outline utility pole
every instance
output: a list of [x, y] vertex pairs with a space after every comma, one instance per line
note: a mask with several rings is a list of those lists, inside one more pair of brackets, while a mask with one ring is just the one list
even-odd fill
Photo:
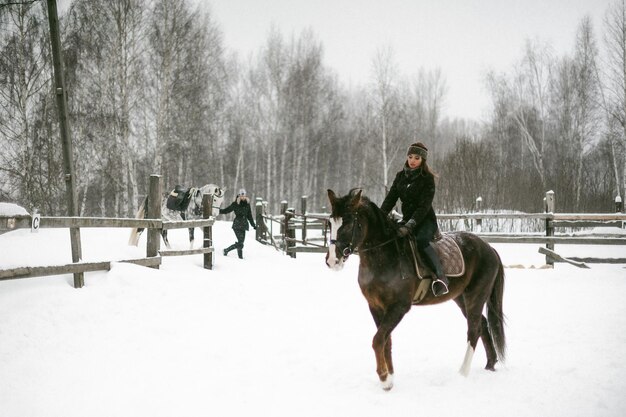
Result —
[[[68, 116], [67, 95], [65, 88], [63, 63], [57, 7], [57, 0], [47, 0], [48, 8], [48, 15], [53, 61], [55, 85], [55, 92], [59, 118], [60, 135], [62, 140], [63, 150], [64, 170], [66, 186], [66, 195], [68, 207], [68, 215], [72, 217], [79, 217], [75, 181], [76, 180], [73, 159], [73, 153], [71, 135]], [[82, 257], [80, 234], [80, 228], [70, 228], [70, 233], [72, 253], [72, 261], [75, 263], [80, 261]], [[84, 286], [84, 272], [74, 273], [74, 288], [80, 288]]]

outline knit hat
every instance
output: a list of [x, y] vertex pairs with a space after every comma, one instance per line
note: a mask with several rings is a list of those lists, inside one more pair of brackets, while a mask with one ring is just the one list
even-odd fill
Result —
[[238, 193], [238, 196], [243, 196], [241, 195], [245, 196], [247, 194], [245, 189], [243, 188], [241, 188]]
[[422, 157], [422, 159], [426, 160], [427, 159], [428, 151], [427, 147], [422, 143], [420, 142], [416, 142], [418, 143], [414, 143], [409, 146], [407, 152], [407, 156], [412, 154], [416, 154]]

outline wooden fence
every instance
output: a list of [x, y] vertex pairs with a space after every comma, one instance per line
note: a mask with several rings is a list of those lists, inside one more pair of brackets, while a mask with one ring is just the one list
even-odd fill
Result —
[[[626, 214], [618, 213], [587, 214], [581, 213], [554, 213], [554, 192], [547, 192], [545, 202], [546, 213], [492, 213], [480, 212], [461, 214], [437, 214], [441, 231], [467, 230], [474, 233], [490, 243], [521, 243], [546, 245], [540, 252], [546, 255], [546, 264], [551, 265], [555, 262], [626, 263], [626, 258], [563, 258], [554, 252], [554, 246], [563, 244], [586, 245], [626, 245], [626, 236], [604, 235], [578, 235], [580, 230], [595, 227], [613, 227], [626, 228]], [[312, 213], [307, 211], [306, 197], [302, 197], [300, 212], [288, 207], [286, 201], [281, 202], [281, 214], [273, 215], [267, 212], [268, 204], [260, 199], [256, 200], [256, 220], [258, 224], [256, 238], [260, 243], [272, 245], [293, 258], [299, 252], [327, 252], [329, 213]], [[507, 221], [510, 227], [513, 223], [526, 223], [527, 232], [500, 232], [501, 227]], [[318, 231], [314, 236], [310, 231]]]
[[[33, 227], [34, 218], [38, 228], [139, 228], [147, 229], [146, 257], [142, 258], [116, 261], [131, 263], [149, 267], [160, 268], [162, 257], [200, 254], [204, 254], [204, 268], [212, 269], [213, 262], [212, 227], [215, 219], [211, 217], [212, 205], [211, 196], [205, 195], [203, 201], [203, 220], [171, 221], [162, 221], [161, 216], [162, 188], [160, 175], [151, 175], [146, 219], [114, 218], [84, 217], [43, 217], [27, 215], [8, 217], [0, 217], [0, 230], [10, 230]], [[74, 286], [78, 288], [84, 286], [83, 273], [102, 270], [110, 270], [112, 261], [92, 262], [81, 262], [62, 265], [29, 267], [21, 267], [10, 269], [0, 270], [0, 281], [4, 280], [54, 275], [71, 273], [75, 275]], [[161, 230], [189, 228], [199, 227], [203, 228], [203, 247], [189, 250], [160, 250]]]
[[[257, 241], [274, 246], [277, 250], [281, 250], [290, 256], [295, 258], [297, 252], [325, 252], [327, 247], [328, 219], [329, 213], [312, 213], [307, 211], [307, 196], [302, 196], [301, 201], [301, 210], [298, 214], [295, 209], [287, 207], [287, 201], [281, 202], [279, 215], [272, 215], [267, 212], [268, 204], [257, 197], [256, 206], [256, 221], [257, 225], [256, 236]], [[299, 231], [300, 237], [298, 240], [296, 231]], [[310, 233], [318, 231], [317, 235]]]

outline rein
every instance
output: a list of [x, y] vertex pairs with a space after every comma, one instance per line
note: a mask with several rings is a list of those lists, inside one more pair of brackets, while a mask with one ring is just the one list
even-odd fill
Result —
[[393, 242], [397, 241], [400, 238], [398, 237], [394, 237], [392, 238], [387, 240], [381, 243], [371, 247], [360, 249], [359, 252], [364, 252], [375, 249], [379, 248]]

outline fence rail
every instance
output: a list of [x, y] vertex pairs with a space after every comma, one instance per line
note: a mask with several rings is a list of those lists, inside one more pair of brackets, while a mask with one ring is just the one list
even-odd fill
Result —
[[[148, 198], [149, 203], [147, 219], [84, 217], [40, 217], [37, 227], [42, 228], [68, 228], [72, 229], [87, 228], [143, 228], [148, 230], [146, 258], [112, 261], [90, 262], [77, 262], [63, 265], [28, 267], [22, 267], [0, 270], [0, 281], [4, 280], [65, 274], [75, 274], [75, 287], [79, 288], [83, 286], [82, 273], [103, 270], [110, 270], [112, 262], [122, 262], [157, 268], [161, 265], [162, 257], [204, 254], [204, 268], [211, 269], [213, 264], [212, 228], [215, 219], [211, 215], [212, 202], [207, 194], [203, 201], [203, 219], [199, 220], [171, 221], [162, 221], [161, 216], [161, 177], [157, 175], [150, 175], [150, 192]], [[204, 234], [203, 247], [194, 249], [182, 250], [160, 250], [161, 230], [203, 227]], [[20, 215], [8, 217], [0, 217], [0, 231], [13, 230], [23, 228], [31, 228], [34, 218], [30, 215]], [[76, 280], [76, 274], [81, 274], [81, 279]]]
[[[568, 229], [582, 229], [592, 227], [613, 227], [626, 228], [626, 213], [554, 213], [554, 194], [550, 192], [546, 196], [546, 213], [497, 213], [479, 212], [454, 214], [446, 213], [436, 214], [443, 231], [459, 230], [452, 227], [443, 227], [455, 221], [461, 221], [462, 229], [471, 231], [490, 243], [518, 243], [546, 245], [548, 250], [553, 251], [555, 245], [626, 245], [626, 236], [584, 236], [563, 232]], [[270, 244], [294, 258], [298, 252], [326, 252], [328, 239], [328, 221], [329, 213], [308, 213], [306, 197], [302, 197], [300, 212], [288, 207], [284, 200], [281, 204], [280, 214], [274, 215], [267, 212], [268, 204], [261, 199], [256, 200], [256, 223], [263, 226], [257, 228], [257, 240], [265, 244]], [[504, 233], [497, 231], [502, 222], [509, 220], [516, 222], [528, 222], [533, 232], [517, 233]], [[626, 263], [626, 258], [582, 258], [588, 263]], [[546, 263], [551, 265], [562, 260], [550, 254], [546, 254]], [[308, 231], [322, 231], [313, 237]], [[495, 232], [485, 231], [496, 228]]]
[[87, 262], [81, 262], [62, 265], [50, 266], [26, 267], [21, 267], [10, 269], [0, 270], [0, 281], [6, 280], [46, 276], [72, 273], [91, 272], [111, 269], [111, 264], [116, 262], [129, 263], [151, 267], [158, 267], [161, 263], [161, 257], [153, 257], [149, 258], [143, 258], [115, 261]]

